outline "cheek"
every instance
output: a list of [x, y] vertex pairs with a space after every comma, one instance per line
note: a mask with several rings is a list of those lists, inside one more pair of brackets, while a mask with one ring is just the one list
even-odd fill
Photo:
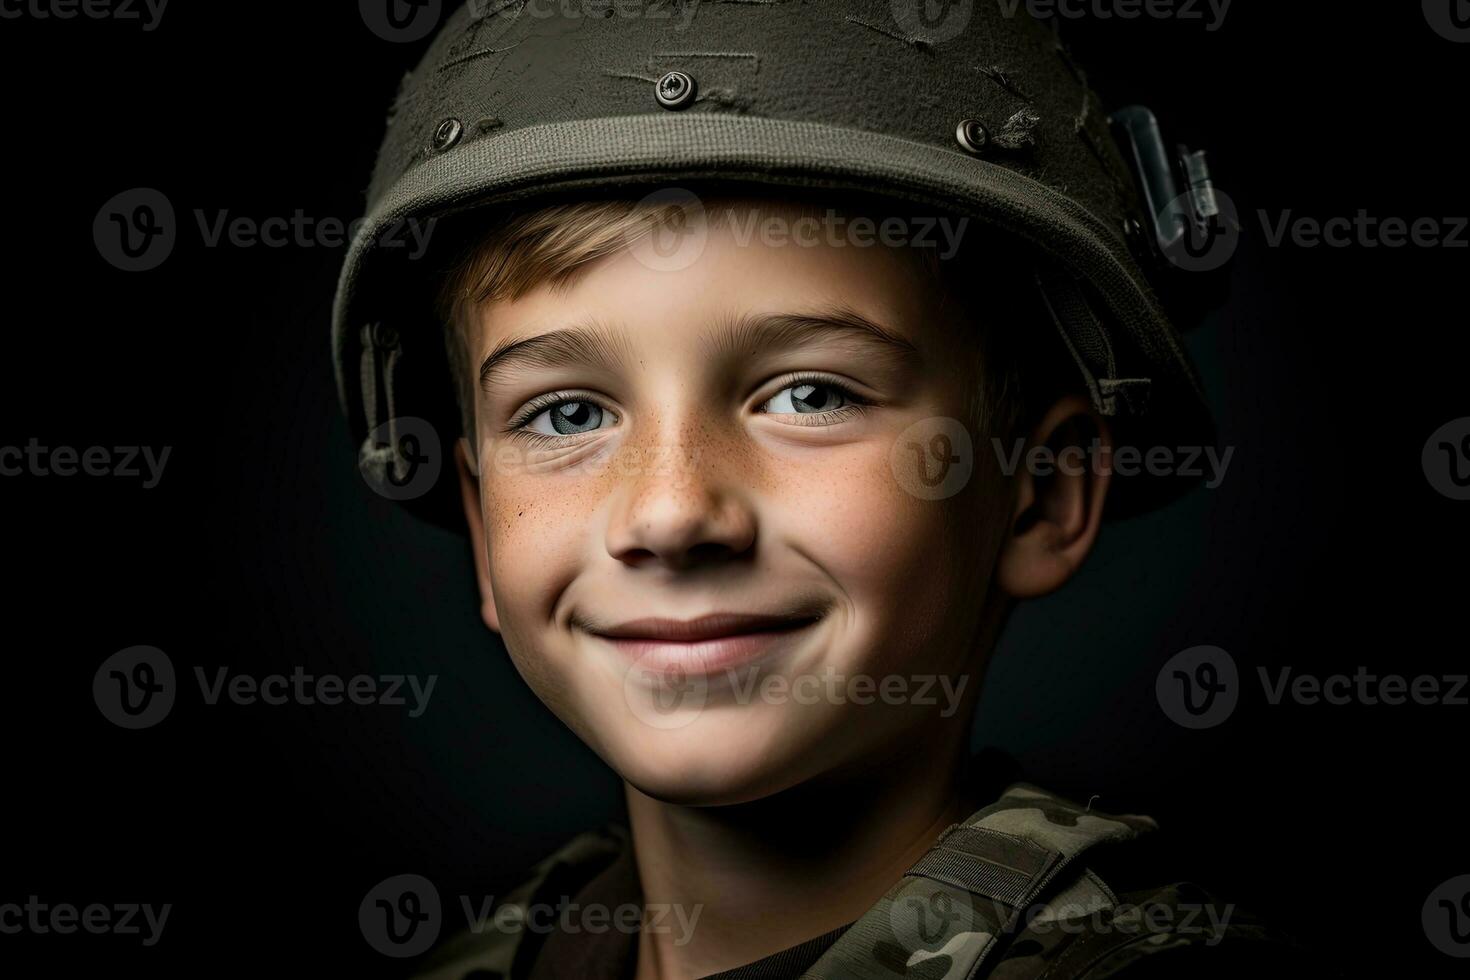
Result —
[[482, 481], [482, 499], [489, 570], [504, 646], [521, 676], [548, 708], [577, 728], [564, 652], [556, 645], [547, 643], [545, 627], [568, 583], [576, 577], [594, 503], [573, 488], [549, 493], [545, 480], [502, 471]]
[[890, 461], [890, 446], [879, 441], [845, 448], [815, 467], [785, 467], [773, 484], [769, 500], [780, 520], [779, 532], [829, 573], [852, 602], [851, 613], [859, 630], [888, 641], [907, 633], [930, 634], [944, 619], [947, 604], [973, 589], [975, 568], [981, 557], [965, 544], [969, 536], [957, 516], [968, 495], [942, 500], [922, 500], [905, 490], [894, 476]]
[[490, 574], [503, 626], [510, 630], [523, 623], [528, 627], [548, 616], [556, 597], [575, 574], [587, 546], [586, 537], [597, 503], [594, 495], [571, 482], [552, 488], [545, 479], [505, 472], [484, 481], [483, 509]]

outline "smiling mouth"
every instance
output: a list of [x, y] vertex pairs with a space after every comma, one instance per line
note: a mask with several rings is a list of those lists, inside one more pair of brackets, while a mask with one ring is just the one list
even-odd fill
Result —
[[614, 626], [589, 628], [588, 633], [607, 642], [642, 669], [668, 674], [709, 674], [750, 664], [789, 646], [792, 641], [821, 618], [815, 615], [765, 615], [721, 612], [687, 620], [647, 618], [628, 621]]

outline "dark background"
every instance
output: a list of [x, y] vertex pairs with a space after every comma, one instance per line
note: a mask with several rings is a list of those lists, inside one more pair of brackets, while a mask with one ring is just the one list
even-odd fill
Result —
[[[0, 20], [0, 78], [4, 92], [4, 383], [0, 387], [0, 445], [173, 447], [159, 487], [116, 478], [2, 477], [7, 613], [1, 902], [174, 904], [160, 943], [145, 949], [135, 935], [0, 935], [0, 973], [67, 975], [101, 967], [156, 976], [399, 975], [403, 966], [370, 950], [357, 926], [357, 903], [386, 875], [422, 873], [447, 897], [497, 894], [537, 857], [618, 811], [617, 781], [530, 694], [479, 620], [464, 540], [418, 523], [364, 485], [331, 385], [328, 315], [342, 248], [204, 248], [191, 212], [356, 218], [390, 97], [425, 45], [386, 43], [364, 27], [355, 5], [173, 2], [155, 32], [118, 20]], [[1067, 21], [1063, 31], [1109, 105], [1150, 103], [1179, 140], [1210, 149], [1218, 179], [1247, 219], [1229, 306], [1189, 336], [1234, 456], [1227, 481], [1156, 514], [1111, 526], [1079, 582], [1019, 613], [992, 668], [975, 738], [1013, 753], [1032, 780], [1116, 811], [1147, 812], [1196, 846], [1193, 876], [1372, 975], [1455, 976], [1463, 967], [1426, 941], [1420, 909], [1435, 886], [1470, 869], [1464, 808], [1466, 707], [1266, 704], [1254, 670], [1291, 664], [1295, 673], [1464, 674], [1466, 507], [1431, 488], [1419, 460], [1429, 434], [1467, 411], [1464, 249], [1267, 248], [1258, 215], [1441, 218], [1468, 214], [1460, 144], [1469, 48], [1436, 35], [1415, 2], [1364, 9], [1240, 0], [1216, 33], [1196, 21]], [[429, 711], [417, 720], [394, 708], [203, 705], [192, 670], [289, 673], [297, 664], [311, 672], [439, 674]], [[1154, 696], [1155, 674], [1172, 654], [1200, 643], [1224, 647], [1240, 665], [1245, 695], [1226, 724], [1196, 733], [1168, 722]], [[127, 274], [104, 262], [93, 242], [92, 220], [109, 197], [136, 186], [161, 189], [180, 213], [180, 244], [159, 270]], [[102, 660], [138, 643], [169, 654], [186, 689], [168, 719], [147, 731], [124, 731], [105, 720], [89, 692]]]

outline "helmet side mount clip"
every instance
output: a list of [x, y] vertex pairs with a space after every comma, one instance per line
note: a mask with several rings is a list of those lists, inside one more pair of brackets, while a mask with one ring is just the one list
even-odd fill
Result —
[[1233, 251], [1227, 239], [1240, 230], [1226, 200], [1217, 191], [1205, 151], [1166, 143], [1156, 116], [1147, 106], [1131, 105], [1110, 115], [1113, 131], [1135, 182], [1143, 203], [1143, 224], [1132, 217], [1124, 224], [1137, 258], [1154, 271], [1155, 286], [1170, 297], [1185, 321], [1193, 319], [1205, 308], [1218, 302], [1223, 292], [1225, 275], [1202, 277], [1197, 273], [1224, 270]]
[[1152, 239], [1159, 252], [1167, 255], [1191, 229], [1205, 227], [1221, 214], [1204, 150], [1192, 151], [1181, 145], [1172, 153], [1163, 138], [1157, 118], [1149, 108], [1133, 105], [1115, 112], [1111, 119], [1144, 201]]

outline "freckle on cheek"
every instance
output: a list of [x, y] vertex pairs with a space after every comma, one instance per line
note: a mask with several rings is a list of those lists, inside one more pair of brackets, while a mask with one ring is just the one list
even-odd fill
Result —
[[892, 505], [879, 485], [882, 475], [874, 470], [875, 463], [865, 455], [854, 453], [838, 458], [830, 458], [815, 466], [795, 465], [787, 461], [767, 459], [749, 469], [760, 489], [800, 510], [801, 518], [808, 526], [818, 526], [824, 529], [824, 535], [858, 535], [866, 538], [888, 522]]
[[502, 535], [514, 532], [521, 523], [538, 519], [534, 498], [529, 495], [521, 495], [501, 493], [494, 495], [487, 495], [483, 504], [487, 519], [486, 524]]
[[544, 542], [581, 534], [587, 527], [591, 516], [602, 496], [601, 480], [592, 481], [591, 485], [574, 483], [565, 485], [548, 486], [546, 481], [533, 479], [514, 486], [499, 486], [494, 493], [487, 494], [484, 501], [486, 524], [500, 535], [511, 536], [513, 541], [529, 536]]

